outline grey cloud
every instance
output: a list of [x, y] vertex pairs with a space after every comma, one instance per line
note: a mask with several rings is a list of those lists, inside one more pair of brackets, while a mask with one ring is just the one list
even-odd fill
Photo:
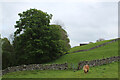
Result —
[[28, 2], [24, 2], [18, 3], [20, 2], [12, 3], [7, 2], [2, 5], [3, 13], [2, 11], [3, 21], [2, 33], [3, 37], [7, 37], [16, 30], [14, 28], [15, 23], [19, 18], [17, 14], [26, 10], [30, 8], [34, 8], [39, 9], [50, 14], [50, 13], [53, 14], [53, 19], [51, 20], [52, 24], [55, 20], [61, 20], [64, 24], [66, 28], [65, 28], [68, 33], [69, 37], [71, 42], [69, 43], [73, 46], [79, 45], [80, 42], [86, 42], [95, 41], [96, 39], [103, 38], [108, 39], [117, 37], [118, 30], [117, 21], [117, 3], [111, 2], [105, 2], [89, 3], [85, 2], [87, 3], [76, 2], [72, 3], [66, 3], [60, 2], [62, 3], [54, 2], [45, 2], [39, 3], [31, 2], [33, 3]]

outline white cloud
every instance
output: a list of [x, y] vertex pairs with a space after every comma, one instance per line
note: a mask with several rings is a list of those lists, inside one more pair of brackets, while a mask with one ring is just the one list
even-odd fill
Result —
[[120, 0], [1, 0], [1, 2], [32, 2], [30, 3], [37, 2], [67, 2], [65, 3], [72, 2], [118, 2]]

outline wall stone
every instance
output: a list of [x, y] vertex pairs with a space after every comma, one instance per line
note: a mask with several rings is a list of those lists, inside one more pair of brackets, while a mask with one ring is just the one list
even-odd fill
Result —
[[3, 75], [10, 72], [22, 71], [33, 70], [64, 70], [68, 69], [68, 64], [66, 63], [62, 64], [36, 64], [24, 65], [12, 67], [9, 67], [3, 70], [2, 71], [2, 75]]
[[[68, 69], [68, 63], [63, 63], [65, 64], [36, 64], [24, 65], [12, 67], [9, 67], [3, 70], [2, 71], [2, 75], [7, 74], [5, 73], [20, 71], [35, 70], [64, 70]], [[78, 70], [82, 69], [84, 65], [88, 64], [90, 67], [98, 66], [110, 63], [118, 61], [120, 61], [120, 56], [116, 56], [108, 58], [94, 60], [88, 61], [80, 61], [78, 64]]]
[[120, 61], [120, 56], [116, 56], [112, 57], [103, 59], [100, 59], [88, 61], [80, 61], [78, 64], [78, 70], [83, 68], [84, 65], [89, 65], [91, 67], [98, 66], [110, 63], [118, 61]]

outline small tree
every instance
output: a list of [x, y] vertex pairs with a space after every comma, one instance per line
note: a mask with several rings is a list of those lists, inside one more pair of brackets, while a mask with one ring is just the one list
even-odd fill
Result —
[[12, 46], [7, 38], [3, 38], [5, 39], [2, 39], [2, 68], [4, 69], [10, 66], [14, 65], [14, 55], [13, 46]]
[[1, 33], [0, 36], [0, 53], [2, 53], [2, 44]]

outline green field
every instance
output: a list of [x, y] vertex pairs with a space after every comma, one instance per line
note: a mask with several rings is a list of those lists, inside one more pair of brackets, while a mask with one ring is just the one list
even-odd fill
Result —
[[75, 72], [72, 70], [47, 70], [39, 71], [41, 70], [26, 71], [22, 71], [9, 73], [3, 76], [3, 78], [118, 78], [118, 62], [116, 62], [109, 64], [100, 66], [92, 67], [90, 69], [89, 73], [86, 74], [82, 71], [84, 70], [75, 71]]
[[[52, 62], [49, 63], [59, 63], [57, 64], [62, 63], [66, 63], [64, 62], [75, 64], [73, 65], [77, 65], [79, 61], [90, 60], [100, 59], [114, 56], [118, 56], [118, 41], [111, 43], [101, 47], [88, 51], [73, 53], [67, 54]], [[89, 47], [87, 46], [86, 46], [87, 48]], [[85, 46], [84, 49], [86, 49]], [[104, 42], [106, 42], [105, 40]], [[99, 41], [98, 43], [100, 43]], [[91, 46], [90, 44], [89, 46]], [[102, 42], [103, 44], [103, 41]]]
[[[115, 62], [110, 64], [100, 66], [92, 67], [90, 69], [89, 73], [86, 74], [82, 71], [84, 70], [75, 71], [75, 72], [72, 70], [47, 70], [39, 71], [41, 70], [25, 71], [15, 72], [9, 73], [3, 76], [3, 78], [117, 78], [118, 76], [118, 64], [119, 63]], [[71, 63], [74, 64], [74, 65], [76, 69], [79, 61], [90, 60], [100, 59], [114, 56], [118, 56], [118, 41], [111, 43], [101, 47], [88, 51], [73, 53], [67, 54], [63, 56], [56, 60], [46, 64], [58, 63], [58, 64], [67, 62], [69, 65], [69, 67]], [[83, 49], [87, 49], [103, 43], [106, 42], [110, 41], [108, 40], [106, 41], [104, 41], [93, 44], [94, 43], [87, 45], [83, 46], [75, 47], [71, 49], [71, 52], [75, 50]]]

